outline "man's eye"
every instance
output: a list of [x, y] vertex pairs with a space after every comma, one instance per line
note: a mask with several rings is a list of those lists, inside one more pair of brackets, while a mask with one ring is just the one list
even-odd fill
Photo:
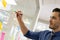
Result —
[[50, 18], [55, 19], [57, 18], [53, 16], [53, 17]]

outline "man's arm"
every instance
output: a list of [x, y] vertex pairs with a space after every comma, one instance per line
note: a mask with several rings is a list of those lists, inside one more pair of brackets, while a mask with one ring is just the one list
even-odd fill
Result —
[[23, 21], [22, 20], [22, 12], [21, 11], [17, 11], [16, 13], [17, 19], [19, 23], [21, 30], [24, 36], [27, 32], [28, 32], [28, 30], [26, 26], [25, 26]]
[[28, 30], [26, 26], [25, 26], [23, 21], [22, 20], [22, 13], [23, 12], [19, 11], [17, 12], [16, 13], [17, 19], [19, 23], [21, 30], [24, 36], [25, 36], [31, 39], [38, 39], [39, 37], [40, 32], [33, 32]]

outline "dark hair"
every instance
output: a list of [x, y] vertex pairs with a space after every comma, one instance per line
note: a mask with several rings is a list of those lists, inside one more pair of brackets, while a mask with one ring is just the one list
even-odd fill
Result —
[[54, 12], [59, 12], [59, 18], [60, 16], [60, 8], [55, 8], [51, 11]]
[[60, 12], [60, 8], [55, 8], [51, 11], [54, 12]]

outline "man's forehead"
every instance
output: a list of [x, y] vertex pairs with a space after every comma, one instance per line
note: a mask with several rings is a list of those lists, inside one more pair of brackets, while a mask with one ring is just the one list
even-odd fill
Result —
[[59, 12], [52, 12], [51, 16], [58, 16], [59, 14]]

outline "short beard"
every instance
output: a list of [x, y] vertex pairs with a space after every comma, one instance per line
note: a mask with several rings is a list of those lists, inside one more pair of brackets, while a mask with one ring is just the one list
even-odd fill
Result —
[[50, 29], [55, 30], [56, 28], [49, 27]]
[[57, 24], [55, 24], [54, 27], [51, 27], [49, 26], [50, 29], [55, 30], [59, 28], [59, 25]]

